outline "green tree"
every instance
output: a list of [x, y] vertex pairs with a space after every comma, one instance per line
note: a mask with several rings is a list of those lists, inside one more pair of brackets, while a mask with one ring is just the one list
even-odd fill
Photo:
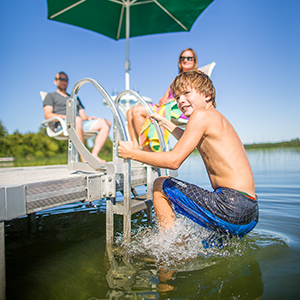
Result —
[[[68, 140], [57, 140], [48, 136], [44, 127], [40, 128], [38, 133], [34, 133], [30, 132], [25, 134], [21, 134], [17, 129], [13, 134], [9, 135], [6, 129], [0, 121], [0, 156], [11, 156], [17, 158], [49, 158], [54, 157], [59, 154], [67, 154], [68, 150]], [[111, 159], [112, 149], [112, 141], [108, 138], [101, 151], [101, 156], [105, 155], [105, 159]]]
[[0, 119], [0, 156], [5, 156], [5, 154], [7, 151], [7, 143], [6, 145], [7, 131], [5, 127], [4, 127]]

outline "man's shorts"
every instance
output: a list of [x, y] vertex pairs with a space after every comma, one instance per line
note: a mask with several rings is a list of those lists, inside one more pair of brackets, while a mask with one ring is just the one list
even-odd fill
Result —
[[208, 191], [197, 186], [177, 179], [178, 178], [168, 177], [163, 184], [163, 191], [169, 200], [173, 203], [175, 211], [186, 216], [190, 219], [204, 227], [209, 228], [220, 233], [228, 233], [234, 235], [242, 236], [252, 230], [257, 225], [259, 213], [258, 210], [258, 201], [254, 198], [235, 190], [228, 188], [219, 188], [212, 192]]
[[91, 127], [95, 124], [96, 121], [97, 123], [98, 119], [94, 119], [90, 120], [87, 120], [83, 121], [82, 125], [83, 129], [83, 131], [91, 131]]

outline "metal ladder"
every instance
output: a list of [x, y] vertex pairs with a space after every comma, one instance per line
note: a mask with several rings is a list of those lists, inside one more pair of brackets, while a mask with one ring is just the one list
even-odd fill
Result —
[[[67, 100], [67, 128], [69, 136], [68, 159], [68, 168], [77, 171], [97, 171], [94, 177], [89, 175], [88, 188], [88, 194], [93, 195], [97, 194], [101, 190], [100, 198], [106, 198], [106, 243], [112, 246], [114, 234], [114, 214], [123, 215], [123, 224], [124, 242], [130, 242], [131, 234], [131, 215], [144, 209], [150, 222], [151, 221], [152, 201], [152, 188], [153, 182], [159, 175], [168, 175], [169, 170], [155, 168], [135, 161], [127, 160], [118, 157], [117, 147], [119, 141], [128, 141], [124, 122], [120, 114], [119, 103], [122, 96], [129, 94], [133, 95], [145, 108], [149, 114], [153, 112], [144, 99], [140, 95], [134, 91], [126, 90], [120, 93], [113, 102], [111, 98], [100, 83], [90, 78], [85, 78], [78, 81], [74, 86], [71, 93], [71, 98]], [[80, 88], [87, 83], [91, 83], [100, 93], [111, 110], [114, 118], [113, 131], [113, 161], [106, 163], [100, 163], [89, 151], [80, 140], [75, 131], [76, 105], [77, 96]], [[161, 147], [164, 152], [165, 146], [163, 136], [156, 121], [154, 125], [157, 131]], [[137, 195], [135, 188], [142, 185], [147, 185], [147, 193], [143, 195]], [[124, 198], [122, 202], [116, 202], [116, 195], [119, 190], [122, 193]], [[87, 162], [79, 162], [79, 152]]]

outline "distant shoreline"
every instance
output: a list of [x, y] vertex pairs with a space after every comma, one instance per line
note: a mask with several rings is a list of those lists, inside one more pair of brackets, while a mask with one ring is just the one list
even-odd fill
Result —
[[245, 149], [254, 149], [279, 148], [289, 148], [300, 147], [300, 140], [298, 137], [297, 139], [293, 139], [289, 141], [286, 141], [274, 143], [261, 143], [255, 144], [257, 143], [250, 144], [246, 144], [244, 145]]

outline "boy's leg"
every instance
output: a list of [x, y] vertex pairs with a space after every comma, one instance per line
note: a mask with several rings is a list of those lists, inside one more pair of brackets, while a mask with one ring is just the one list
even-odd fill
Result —
[[167, 198], [163, 191], [163, 184], [165, 180], [168, 177], [160, 177], [155, 180], [153, 187], [153, 202], [154, 208], [160, 228], [164, 230], [170, 228], [173, 224], [175, 220], [175, 215], [171, 205], [171, 203]]

